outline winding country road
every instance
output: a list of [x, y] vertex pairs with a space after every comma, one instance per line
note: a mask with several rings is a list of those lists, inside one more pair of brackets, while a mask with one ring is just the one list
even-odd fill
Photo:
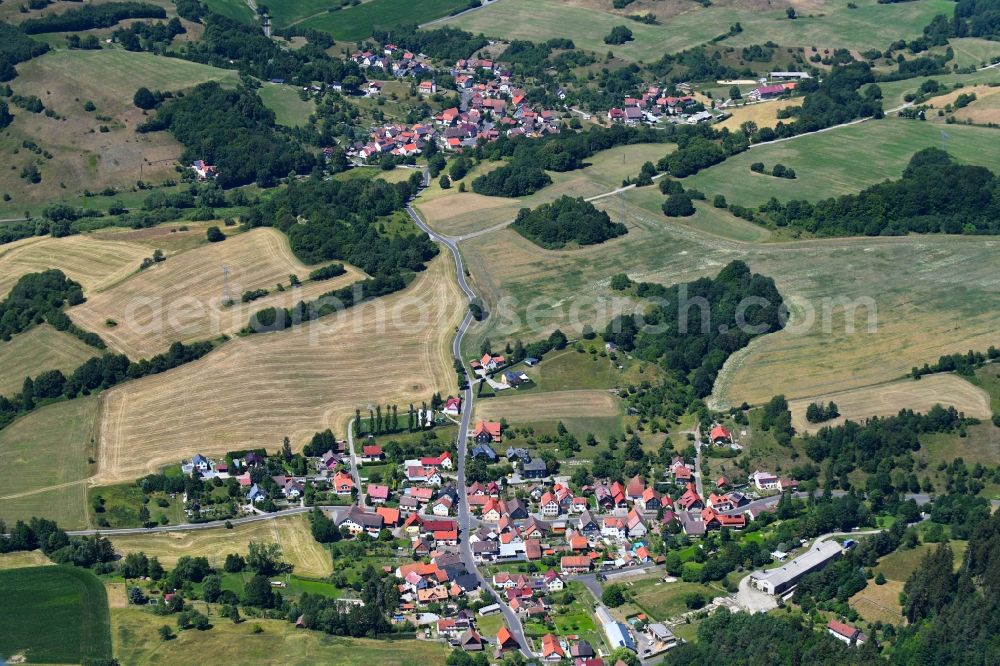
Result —
[[[457, 483], [459, 491], [458, 511], [460, 535], [459, 549], [462, 561], [468, 570], [475, 573], [483, 589], [491, 589], [489, 582], [483, 576], [475, 562], [469, 537], [472, 525], [472, 521], [467, 500], [468, 491], [465, 471], [466, 453], [470, 420], [473, 410], [474, 395], [473, 386], [463, 362], [462, 364], [466, 382], [457, 438]], [[415, 224], [429, 235], [431, 239], [446, 246], [453, 256], [458, 283], [470, 303], [476, 299], [476, 295], [467, 282], [463, 264], [456, 240], [436, 233], [423, 221], [411, 205], [405, 209]], [[533, 658], [521, 621], [505, 602], [498, 597], [498, 602], [509, 630], [519, 645], [522, 652], [526, 658]], [[463, 338], [474, 320], [471, 312], [467, 311], [463, 320], [457, 330], [452, 343], [452, 356], [461, 363], [461, 349]], [[429, 175], [425, 172], [425, 184]]]

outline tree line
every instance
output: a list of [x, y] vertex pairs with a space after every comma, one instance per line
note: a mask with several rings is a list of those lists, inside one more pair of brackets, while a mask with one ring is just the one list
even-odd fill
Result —
[[959, 164], [946, 152], [937, 148], [925, 148], [912, 156], [901, 178], [873, 185], [857, 194], [830, 198], [814, 203], [795, 199], [783, 205], [774, 199], [761, 206], [761, 210], [775, 226], [794, 228], [821, 236], [870, 235], [904, 235], [909, 233], [1000, 234], [1000, 191], [996, 175], [985, 167]]
[[288, 234], [291, 248], [299, 259], [310, 264], [333, 260], [344, 260], [360, 268], [373, 277], [322, 295], [312, 302], [301, 301], [291, 308], [268, 308], [254, 314], [244, 333], [263, 332], [284, 329], [404, 288], [438, 251], [434, 243], [423, 232], [387, 234], [380, 230], [380, 221], [392, 213], [403, 209], [422, 184], [422, 175], [416, 171], [408, 181], [392, 184], [380, 180], [325, 181], [318, 179], [290, 183], [288, 187], [251, 208], [242, 220], [246, 227], [273, 226]]
[[376, 41], [383, 44], [391, 42], [414, 53], [422, 53], [432, 58], [447, 61], [455, 61], [468, 57], [488, 45], [488, 41], [482, 34], [476, 35], [450, 26], [428, 30], [419, 30], [416, 25], [394, 26], [391, 30], [375, 30], [372, 35]]
[[[48, 44], [37, 41], [29, 37], [19, 28], [0, 20], [0, 82], [12, 80], [16, 75], [15, 65], [43, 54], [49, 50]], [[2, 118], [0, 118], [0, 129], [5, 125]]]
[[607, 213], [598, 209], [591, 203], [581, 198], [562, 196], [551, 203], [543, 204], [534, 209], [522, 208], [512, 226], [517, 231], [530, 240], [547, 249], [560, 249], [572, 242], [582, 245], [597, 244], [628, 233], [625, 224], [612, 222]]
[[21, 23], [21, 29], [28, 34], [79, 31], [110, 27], [125, 19], [149, 18], [166, 19], [166, 10], [162, 7], [144, 2], [126, 1], [95, 5], [88, 5], [58, 14], [50, 14], [46, 16], [27, 20]]
[[9, 397], [0, 395], [0, 428], [6, 427], [18, 417], [39, 407], [63, 398], [70, 399], [104, 390], [124, 381], [160, 373], [202, 357], [215, 347], [211, 342], [198, 342], [187, 345], [175, 341], [168, 351], [136, 362], [121, 354], [107, 354], [89, 359], [75, 369], [68, 377], [59, 369], [45, 371], [33, 378], [25, 377], [21, 392]]
[[938, 361], [932, 365], [926, 363], [921, 367], [914, 366], [911, 370], [910, 374], [912, 378], [917, 379], [925, 375], [931, 374], [952, 372], [966, 376], [972, 376], [977, 368], [983, 367], [986, 363], [995, 361], [1000, 358], [1000, 349], [991, 345], [986, 353], [970, 350], [964, 354], [958, 353], [940, 356]]

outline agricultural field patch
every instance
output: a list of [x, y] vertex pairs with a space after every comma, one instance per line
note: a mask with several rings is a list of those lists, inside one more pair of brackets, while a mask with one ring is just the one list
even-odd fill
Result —
[[995, 125], [1000, 124], [1000, 87], [986, 87], [978, 86], [965, 92], [971, 92], [977, 94], [977, 99], [966, 107], [958, 110], [954, 113], [954, 117], [961, 122], [968, 122], [979, 125]]
[[579, 418], [612, 417], [619, 415], [620, 406], [616, 398], [607, 391], [597, 390], [571, 390], [517, 395], [516, 388], [504, 392], [512, 395], [502, 395], [495, 398], [478, 402], [475, 408], [476, 420], [498, 420], [504, 417], [508, 422], [517, 423], [528, 421], [537, 421], [541, 416], [548, 420], [568, 420]]
[[300, 127], [308, 124], [309, 116], [315, 111], [315, 103], [311, 100], [302, 100], [299, 96], [299, 89], [293, 86], [270, 83], [265, 83], [257, 91], [263, 103], [275, 113], [276, 124], [292, 127]]
[[[271, 228], [259, 228], [173, 256], [103, 292], [93, 295], [84, 303], [69, 310], [68, 314], [82, 328], [98, 332], [109, 346], [133, 359], [146, 358], [164, 351], [174, 341], [189, 342], [232, 334], [247, 325], [253, 313], [268, 307], [290, 307], [301, 300], [310, 300], [361, 278], [363, 273], [351, 267], [345, 274], [329, 280], [306, 282], [310, 268], [293, 256], [285, 235]], [[267, 288], [267, 295], [247, 303], [241, 301], [242, 293]], [[294, 289], [290, 286], [290, 274], [296, 274], [304, 284]], [[282, 284], [285, 291], [277, 291], [276, 284]], [[224, 305], [227, 299], [234, 301], [232, 305]]]
[[[671, 284], [714, 274], [733, 259], [745, 260], [754, 271], [774, 278], [783, 297], [792, 304], [792, 327], [760, 338], [730, 358], [715, 385], [715, 404], [760, 403], [779, 393], [798, 398], [890, 381], [905, 375], [913, 367], [946, 353], [985, 348], [994, 342], [992, 314], [1000, 304], [1000, 281], [989, 267], [996, 240], [951, 236], [807, 240], [781, 243], [740, 241], [711, 234], [633, 204], [653, 195], [644, 189], [625, 193], [628, 235], [600, 245], [567, 252], [544, 251], [507, 228], [465, 241], [460, 247], [480, 294], [491, 309], [503, 300], [503, 311], [474, 329], [466, 344], [467, 355], [486, 337], [496, 344], [519, 337], [532, 341], [558, 327], [571, 336], [579, 334], [572, 322], [589, 323], [598, 331], [618, 312], [628, 312], [638, 307], [610, 288], [610, 277], [624, 271], [634, 280]], [[712, 208], [699, 201], [699, 210]]]
[[21, 390], [25, 377], [38, 375], [41, 371], [57, 369], [68, 375], [86, 360], [99, 354], [99, 350], [87, 345], [72, 335], [58, 331], [47, 324], [42, 324], [14, 337], [8, 342], [0, 342], [0, 395], [10, 396]]
[[[950, 125], [945, 128], [931, 123], [891, 118], [881, 121], [872, 121], [779, 143], [755, 147], [682, 181], [704, 192], [711, 199], [716, 194], [723, 194], [729, 203], [756, 207], [774, 197], [783, 202], [794, 199], [815, 201], [837, 195], [856, 193], [883, 180], [899, 178], [913, 154], [924, 148], [933, 147], [945, 149], [961, 162], [985, 166], [1000, 173], [1000, 135], [991, 129]], [[769, 171], [777, 162], [796, 170], [796, 179], [785, 179], [751, 172], [749, 166], [755, 162], [762, 162]], [[998, 150], [985, 149], [992, 146]]]
[[[0, 191], [11, 194], [12, 200], [6, 205], [20, 211], [38, 202], [71, 199], [86, 190], [99, 191], [105, 188], [130, 186], [139, 180], [158, 182], [176, 176], [175, 163], [183, 147], [166, 132], [137, 134], [134, 129], [145, 120], [143, 112], [131, 103], [137, 87], [145, 86], [153, 90], [181, 90], [212, 79], [235, 84], [237, 72], [146, 53], [135, 53], [117, 49], [103, 49], [98, 51], [76, 50], [54, 51], [18, 66], [19, 76], [10, 84], [16, 94], [37, 94], [45, 106], [55, 111], [61, 120], [14, 108], [16, 117], [0, 142], [0, 152], [15, 169], [0, 170]], [[33, 186], [19, 176], [21, 167], [35, 163], [43, 179]], [[22, 147], [28, 140], [53, 156], [49, 159]], [[82, 106], [88, 100], [96, 104], [95, 112], [86, 112]], [[98, 114], [111, 120], [97, 120]]]
[[905, 101], [904, 96], [909, 93], [915, 94], [925, 81], [932, 79], [936, 81], [947, 89], [957, 86], [987, 85], [1000, 82], [1000, 68], [990, 68], [970, 73], [934, 75], [936, 76], [910, 78], [892, 82], [886, 82], [878, 84], [883, 93], [884, 99], [883, 106], [888, 109], [902, 105]]
[[[129, 480], [199, 452], [209, 456], [240, 448], [278, 448], [285, 435], [298, 449], [316, 432], [332, 426], [340, 434], [356, 410], [367, 405], [429, 400], [433, 392], [454, 390], [455, 378], [449, 347], [453, 330], [463, 315], [463, 301], [453, 277], [450, 257], [439, 256], [405, 291], [278, 333], [253, 335], [228, 342], [202, 359], [166, 373], [121, 385], [104, 394], [98, 461], [100, 483], [112, 483]], [[394, 361], [404, 356], [413, 361], [402, 365]]]
[[0, 554], [0, 570], [15, 569], [50, 565], [54, 563], [39, 550], [31, 551], [17, 551]]
[[[256, 619], [236, 625], [216, 617], [213, 628], [206, 632], [187, 631], [178, 633], [177, 638], [165, 643], [159, 638], [158, 631], [164, 619], [144, 610], [130, 608], [112, 610], [112, 632], [116, 657], [123, 663], [135, 664], [155, 662], [164, 666], [187, 666], [193, 654], [210, 654], [221, 663], [251, 663], [272, 666], [309, 666], [320, 663], [336, 666], [352, 666], [359, 663], [399, 666], [443, 663], [451, 650], [437, 641], [400, 640], [395, 641], [333, 637], [320, 632], [296, 629], [293, 624], [279, 620]], [[264, 631], [254, 634], [252, 625], [259, 625]]]
[[760, 128], [769, 127], [773, 128], [779, 121], [777, 114], [778, 110], [794, 106], [788, 102], [772, 101], [735, 107], [729, 107], [724, 110], [732, 115], [714, 126], [720, 129], [728, 129], [732, 131], [740, 130], [740, 125], [745, 122], [753, 122]]
[[400, 25], [417, 25], [443, 17], [468, 6], [467, 0], [423, 0], [419, 3], [413, 3], [408, 0], [369, 0], [360, 4], [351, 6], [335, 11], [328, 11], [328, 5], [317, 8], [317, 13], [291, 23], [330, 33], [336, 39], [342, 41], [356, 41], [370, 37], [375, 29], [387, 30]]
[[[742, 46], [772, 41], [785, 46], [840, 48], [859, 50], [884, 47], [896, 39], [910, 39], [920, 36], [924, 28], [937, 13], [950, 15], [951, 6], [943, 0], [921, 0], [903, 5], [885, 5], [869, 0], [850, 10], [847, 0], [817, 3], [716, 3], [706, 8], [696, 6], [672, 15], [660, 25], [641, 24], [612, 13], [609, 4], [566, 3], [555, 0], [514, 0], [478, 10], [444, 23], [500, 39], [526, 39], [538, 42], [554, 38], [571, 38], [578, 48], [604, 53], [610, 48], [616, 56], [635, 61], [654, 61], [665, 53], [673, 53], [705, 43], [739, 21], [744, 31], [722, 43], [726, 46]], [[627, 25], [634, 35], [634, 41], [610, 47], [602, 40], [615, 25]], [[786, 19], [785, 8], [796, 5], [799, 16], [795, 21]]]
[[64, 238], [33, 237], [0, 246], [0, 295], [5, 296], [21, 276], [54, 268], [60, 269], [70, 278], [81, 283], [86, 297], [117, 282], [137, 270], [143, 258], [152, 254], [149, 249], [140, 245], [126, 242], [107, 240], [94, 235], [72, 235]]
[[68, 529], [86, 527], [86, 482], [92, 471], [87, 458], [93, 454], [94, 428], [98, 410], [98, 397], [87, 396], [42, 407], [20, 418], [0, 432], [0, 493], [0, 517], [7, 522], [38, 516], [56, 520], [61, 527]]
[[122, 553], [143, 551], [150, 557], [156, 556], [167, 569], [174, 566], [178, 558], [185, 555], [207, 557], [213, 566], [221, 568], [227, 554], [235, 552], [245, 555], [250, 541], [279, 544], [282, 549], [282, 559], [293, 565], [295, 574], [308, 577], [323, 578], [333, 573], [332, 561], [329, 551], [313, 539], [307, 517], [301, 515], [234, 526], [232, 529], [218, 528], [192, 531], [116, 536], [112, 537], [116, 550]]
[[109, 659], [111, 655], [110, 621], [107, 596], [101, 581], [89, 570], [68, 566], [44, 566], [0, 571], [0, 593], [5, 601], [0, 606], [0, 624], [4, 629], [0, 634], [0, 658], [9, 660], [16, 655], [23, 655], [33, 663], [79, 663], [85, 659]]
[[[674, 144], [635, 144], [601, 151], [587, 160], [590, 166], [570, 172], [548, 172], [553, 183], [532, 195], [517, 199], [487, 196], [470, 192], [460, 193], [454, 184], [450, 190], [440, 190], [436, 183], [417, 199], [417, 207], [427, 222], [434, 230], [447, 235], [458, 236], [479, 232], [513, 220], [521, 207], [533, 208], [562, 196], [590, 198], [616, 190], [625, 178], [637, 176], [643, 163], [647, 161], [655, 162], [675, 149]], [[479, 164], [464, 180], [468, 183], [475, 177], [501, 166], [500, 162]], [[608, 197], [612, 204], [615, 197]]]
[[[988, 394], [959, 376], [951, 374], [935, 374], [923, 377], [919, 381], [905, 379], [895, 382], [789, 401], [793, 426], [799, 433], [817, 430], [822, 427], [839, 425], [848, 419], [859, 422], [874, 416], [892, 416], [904, 408], [925, 413], [937, 403], [945, 407], [953, 406], [970, 417], [989, 419], [991, 413]], [[826, 403], [830, 401], [836, 402], [841, 415], [839, 418], [814, 424], [807, 421], [805, 415], [806, 408], [813, 402]]]

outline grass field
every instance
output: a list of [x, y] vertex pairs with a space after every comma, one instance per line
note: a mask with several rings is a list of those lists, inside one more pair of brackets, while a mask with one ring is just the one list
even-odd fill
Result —
[[[170, 257], [165, 261], [89, 298], [86, 302], [67, 311], [79, 326], [99, 333], [110, 347], [136, 359], [162, 352], [174, 341], [190, 342], [234, 333], [248, 324], [253, 313], [270, 306], [290, 307], [300, 300], [309, 300], [359, 279], [362, 274], [352, 267], [343, 275], [329, 280], [306, 283], [295, 289], [289, 288], [289, 274], [296, 274], [305, 282], [310, 269], [293, 255], [284, 234], [271, 228], [263, 228], [232, 236], [223, 242], [210, 244]], [[261, 288], [271, 290], [269, 295], [246, 304], [239, 302], [242, 292]], [[236, 302], [231, 306], [223, 306], [226, 295], [226, 268], [230, 297]], [[287, 290], [279, 293], [275, 286], [281, 282]], [[105, 324], [108, 318], [118, 323], [113, 328]]]
[[80, 528], [87, 525], [86, 480], [91, 474], [87, 456], [92, 455], [94, 424], [98, 408], [98, 397], [90, 396], [53, 404], [39, 409], [21, 418], [0, 432], [0, 499], [0, 517], [9, 523], [34, 516], [41, 516], [55, 520], [66, 529]]
[[[418, 200], [418, 208], [432, 228], [446, 235], [461, 235], [476, 232], [513, 219], [520, 208], [537, 206], [564, 195], [587, 198], [608, 192], [620, 187], [624, 178], [637, 176], [643, 163], [647, 161], [655, 162], [675, 148], [674, 144], [637, 144], [602, 151], [587, 160], [591, 165], [581, 170], [562, 173], [548, 172], [554, 182], [533, 195], [517, 199], [485, 196], [470, 192], [458, 193], [456, 187], [442, 192], [435, 182]], [[476, 176], [499, 167], [501, 162], [481, 164], [464, 179], [468, 183]]]
[[[168, 493], [160, 492], [148, 496], [134, 483], [109, 486], [96, 486], [88, 488], [88, 500], [87, 505], [90, 512], [90, 522], [100, 527], [120, 528], [127, 527], [142, 527], [143, 523], [139, 516], [139, 512], [144, 503], [150, 514], [149, 520], [162, 525], [173, 525], [188, 522], [184, 510], [183, 493], [172, 498]], [[94, 508], [98, 497], [102, 501], [100, 505], [103, 510], [99, 512]], [[168, 506], [158, 506], [161, 500], [166, 502]]]
[[733, 115], [714, 126], [721, 129], [738, 130], [741, 124], [748, 121], [752, 121], [759, 127], [773, 127], [778, 123], [777, 111], [795, 105], [787, 102], [772, 101], [737, 107], [730, 107], [725, 110]]
[[[54, 51], [20, 65], [12, 87], [17, 94], [38, 94], [44, 105], [66, 119], [62, 120], [17, 110], [15, 119], [0, 142], [0, 155], [17, 170], [0, 170], [0, 191], [11, 194], [12, 200], [4, 204], [3, 209], [18, 214], [33, 203], [74, 198], [86, 189], [100, 190], [108, 186], [132, 186], [139, 178], [154, 183], [175, 175], [174, 162], [181, 152], [182, 146], [166, 132], [136, 134], [135, 127], [146, 119], [141, 111], [132, 104], [133, 93], [140, 85], [155, 90], [180, 90], [210, 80], [236, 82], [237, 73], [187, 61], [111, 48], [96, 51], [76, 50]], [[35, 161], [42, 175], [41, 184], [31, 185], [19, 177], [20, 167]], [[23, 140], [31, 140], [54, 156], [50, 161], [21, 148]], [[91, 113], [83, 111], [83, 103], [92, 100], [97, 108]], [[98, 121], [96, 115], [109, 116], [112, 121]], [[108, 126], [109, 132], [98, 132], [100, 125]]]
[[673, 583], [662, 583], [660, 577], [644, 579], [636, 582], [630, 589], [634, 596], [633, 603], [640, 608], [648, 615], [658, 620], [664, 620], [680, 615], [688, 610], [684, 602], [684, 597], [693, 592], [699, 592], [707, 596], [711, 599], [722, 594], [719, 590], [701, 584], [678, 581]]
[[[249, 663], [271, 666], [309, 666], [318, 663], [340, 666], [367, 664], [386, 666], [423, 666], [443, 663], [451, 651], [440, 642], [410, 640], [394, 641], [332, 637], [321, 632], [297, 629], [290, 623], [278, 620], [252, 620], [237, 625], [214, 616], [214, 627], [208, 632], [188, 631], [180, 632], [174, 640], [163, 642], [157, 633], [164, 619], [142, 609], [113, 609], [111, 614], [112, 632], [115, 656], [122, 664], [174, 666], [191, 666], [193, 655], [211, 655], [211, 661], [218, 664]], [[257, 634], [252, 633], [253, 625], [258, 625], [264, 630]]]
[[[911, 379], [790, 401], [789, 406], [792, 413], [793, 425], [797, 432], [815, 431], [824, 426], [836, 426], [848, 419], [859, 421], [875, 416], [895, 415], [900, 409], [907, 408], [926, 413], [933, 405], [953, 406], [970, 417], [989, 419], [991, 413], [988, 394], [959, 376], [951, 374], [934, 374], [915, 381]], [[813, 402], [825, 403], [833, 400], [837, 405], [842, 417], [816, 424], [809, 423], [805, 418], [806, 408]]]
[[[330, 33], [336, 39], [342, 41], [356, 41], [369, 37], [375, 29], [388, 30], [396, 26], [418, 24], [434, 20], [446, 16], [456, 9], [465, 8], [468, 4], [466, 0], [423, 0], [417, 4], [404, 0], [370, 0], [338, 11], [326, 12], [328, 4], [322, 6], [315, 0], [310, 1], [317, 6], [317, 12], [303, 20], [295, 20], [293, 23]], [[296, 9], [297, 14], [302, 15], [302, 9]], [[295, 5], [300, 3], [287, 3]]]
[[0, 570], [16, 569], [30, 567], [44, 566], [54, 564], [39, 550], [31, 551], [18, 551], [0, 554]]
[[1000, 124], [1000, 87], [991, 87], [979, 86], [967, 91], [977, 94], [977, 99], [968, 106], [955, 112], [954, 117], [961, 122], [968, 122], [981, 125]]
[[257, 91], [264, 104], [275, 112], [277, 124], [293, 127], [305, 126], [316, 105], [310, 100], [302, 100], [299, 96], [299, 89], [294, 86], [265, 83]]
[[878, 84], [884, 95], [884, 108], [893, 108], [903, 104], [906, 93], [916, 93], [922, 83], [931, 78], [947, 88], [957, 85], [971, 86], [981, 84], [987, 84], [1000, 82], [1000, 68], [991, 68], [968, 74], [950, 74], [913, 78]]
[[10, 660], [15, 655], [22, 655], [32, 663], [78, 663], [84, 658], [107, 659], [111, 657], [110, 621], [107, 595], [99, 579], [90, 571], [70, 566], [44, 566], [24, 569], [0, 571], [0, 627], [0, 659]]
[[[709, 195], [724, 194], [729, 202], [747, 206], [758, 206], [774, 196], [781, 202], [799, 198], [811, 201], [843, 194], [855, 193], [872, 184], [900, 177], [912, 155], [924, 147], [945, 148], [959, 161], [985, 166], [1000, 173], [1000, 134], [992, 129], [951, 125], [946, 128], [930, 123], [891, 118], [881, 121], [873, 121], [780, 143], [754, 148], [683, 180]], [[751, 172], [749, 168], [753, 162], [763, 162], [768, 170], [778, 163], [794, 169], [798, 178], [791, 180]]]
[[302, 576], [320, 578], [333, 574], [332, 561], [329, 551], [313, 539], [306, 516], [293, 516], [235, 526], [231, 529], [222, 528], [194, 531], [118, 536], [112, 537], [116, 550], [122, 553], [144, 551], [149, 557], [158, 556], [166, 568], [171, 568], [182, 555], [207, 557], [212, 565], [221, 567], [227, 554], [235, 552], [246, 554], [249, 541], [277, 543], [282, 547], [282, 559], [294, 566], [294, 573]]
[[542, 362], [532, 367], [517, 366], [534, 381], [539, 391], [562, 391], [582, 389], [607, 389], [635, 384], [645, 381], [655, 382], [660, 375], [659, 368], [655, 365], [639, 361], [635, 361], [619, 356], [617, 363], [623, 365], [623, 369], [619, 370], [614, 362], [602, 355], [604, 342], [599, 338], [592, 341], [581, 341], [584, 349], [596, 348], [601, 352], [594, 354], [587, 352], [581, 353], [570, 347], [565, 350], [548, 353]]
[[[242, 22], [249, 23], [256, 19], [253, 12], [244, 0], [207, 0], [206, 4], [212, 11]], [[271, 11], [278, 11], [276, 7]]]
[[[276, 449], [286, 434], [298, 448], [315, 432], [331, 426], [341, 434], [356, 408], [376, 403], [420, 401], [453, 388], [455, 379], [449, 349], [452, 333], [463, 312], [450, 257], [440, 256], [403, 292], [283, 332], [235, 339], [198, 361], [166, 373], [119, 386], [104, 395], [98, 460], [100, 481], [107, 484], [128, 480], [200, 451], [208, 456], [236, 448], [261, 447]], [[412, 363], [389, 363], [405, 355]]]
[[[990, 268], [997, 240], [967, 237], [853, 238], [760, 243], [736, 236], [750, 224], [735, 222], [716, 233], [712, 221], [735, 219], [700, 202], [698, 214], [680, 223], [650, 209], [663, 197], [651, 187], [624, 193], [629, 234], [597, 246], [562, 252], [545, 251], [507, 228], [462, 242], [460, 247], [480, 294], [492, 310], [504, 299], [501, 312], [474, 329], [467, 343], [467, 352], [488, 336], [495, 345], [519, 337], [532, 341], [558, 327], [572, 336], [584, 322], [599, 330], [616, 312], [630, 309], [609, 286], [611, 276], [624, 271], [636, 280], [670, 284], [716, 274], [728, 261], [745, 260], [753, 270], [774, 278], [784, 298], [792, 301], [792, 328], [757, 340], [730, 359], [717, 382], [715, 396], [719, 403], [762, 402], [780, 392], [793, 399], [890, 381], [945, 353], [985, 348], [995, 341], [995, 311], [1000, 305], [1000, 279]], [[618, 197], [602, 206], [620, 216]], [[868, 333], [869, 318], [875, 323], [875, 333]], [[853, 311], [856, 328], [846, 326]], [[735, 172], [725, 184], [738, 180], [740, 172]], [[781, 144], [793, 146], [809, 137]], [[858, 308], [844, 309], [844, 301]]]
[[476, 420], [497, 420], [503, 418], [512, 423], [521, 423], [526, 421], [549, 420], [570, 420], [580, 418], [594, 418], [619, 416], [620, 406], [616, 398], [605, 390], [571, 390], [519, 395], [513, 389], [501, 393], [498, 397], [476, 403], [475, 412]]
[[51, 268], [60, 269], [70, 278], [80, 283], [88, 296], [122, 279], [137, 270], [143, 258], [152, 254], [149, 248], [137, 244], [106, 240], [89, 234], [71, 236], [63, 238], [35, 237], [0, 246], [0, 295], [5, 296], [21, 276]]
[[59, 369], [67, 375], [78, 366], [89, 358], [98, 355], [98, 350], [85, 344], [77, 338], [67, 333], [59, 332], [47, 324], [42, 324], [14, 337], [8, 342], [0, 344], [0, 394], [9, 396], [21, 389], [25, 376], [35, 376], [45, 370]]
[[[653, 3], [643, 7], [631, 6], [616, 14], [608, 4], [585, 0], [562, 2], [558, 0], [506, 0], [447, 22], [474, 33], [482, 32], [491, 37], [543, 41], [556, 37], [572, 39], [577, 47], [603, 54], [610, 49], [616, 56], [632, 60], [653, 61], [663, 55], [703, 44], [739, 21], [744, 31], [723, 43], [726, 47], [773, 41], [783, 46], [856, 49], [881, 48], [895, 39], [910, 39], [918, 36], [936, 13], [949, 14], [950, 6], [945, 0], [921, 0], [904, 5], [879, 5], [873, 0], [856, 3], [857, 9], [849, 9], [847, 0], [823, 2], [718, 2], [707, 8], [694, 5], [679, 11], [675, 5], [663, 6]], [[633, 33], [634, 41], [610, 47], [602, 40], [615, 25], [627, 25]], [[622, 14], [652, 11], [661, 17], [661, 25], [648, 25], [627, 20]], [[786, 19], [785, 10], [787, 6], [796, 6], [800, 18], [793, 21]]]

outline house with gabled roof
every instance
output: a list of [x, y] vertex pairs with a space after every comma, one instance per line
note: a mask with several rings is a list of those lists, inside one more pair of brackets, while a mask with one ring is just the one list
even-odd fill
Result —
[[828, 633], [838, 639], [851, 646], [864, 644], [867, 640], [867, 636], [855, 627], [837, 620], [830, 620], [827, 625]]
[[727, 429], [720, 424], [716, 424], [711, 430], [709, 436], [709, 441], [714, 444], [731, 443], [732, 441], [732, 435]]
[[345, 472], [337, 472], [334, 476], [332, 482], [333, 489], [336, 494], [340, 496], [350, 495], [354, 489], [354, 481], [351, 475]]
[[686, 491], [677, 501], [676, 505], [685, 510], [699, 510], [705, 507], [702, 498], [698, 494], [694, 483], [688, 483]]
[[389, 489], [387, 485], [379, 484], [369, 484], [367, 488], [367, 497], [369, 502], [373, 504], [384, 504], [389, 499]]
[[502, 430], [500, 422], [486, 421], [480, 421], [477, 425], [474, 431], [474, 438], [477, 443], [485, 443], [498, 442], [502, 441]]
[[650, 487], [644, 490], [641, 498], [637, 501], [637, 505], [641, 507], [643, 511], [650, 512], [659, 510], [663, 505], [663, 503], [660, 495], [654, 488]]
[[642, 517], [634, 507], [628, 514], [625, 521], [625, 526], [629, 537], [635, 539], [643, 536], [648, 532], [643, 521]]

